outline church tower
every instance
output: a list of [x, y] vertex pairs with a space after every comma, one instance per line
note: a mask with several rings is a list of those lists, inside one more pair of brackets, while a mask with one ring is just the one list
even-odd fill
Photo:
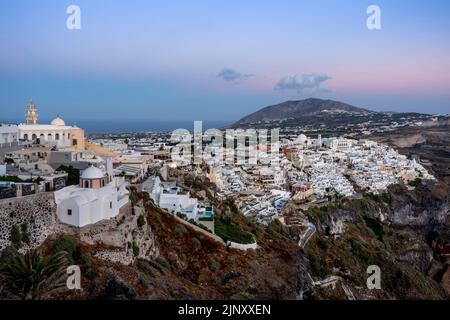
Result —
[[30, 101], [27, 107], [26, 120], [26, 124], [37, 124], [38, 116], [36, 107], [31, 98]]

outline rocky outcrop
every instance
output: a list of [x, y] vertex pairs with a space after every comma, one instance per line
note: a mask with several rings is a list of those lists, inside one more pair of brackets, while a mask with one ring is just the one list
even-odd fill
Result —
[[402, 190], [397, 187], [390, 191], [392, 202], [391, 207], [393, 212], [390, 220], [396, 225], [400, 226], [417, 227], [426, 227], [436, 225], [444, 225], [448, 223], [448, 218], [450, 214], [450, 207], [448, 195], [440, 195], [441, 191], [440, 189], [446, 190], [439, 186], [421, 186], [420, 188], [410, 192]]
[[133, 207], [129, 204], [123, 207], [119, 215], [113, 219], [100, 221], [98, 223], [80, 228], [71, 227], [66, 225], [60, 225], [60, 231], [64, 233], [74, 234], [84, 243], [92, 245], [101, 245], [105, 248], [94, 253], [94, 256], [110, 262], [118, 262], [125, 265], [131, 265], [137, 258], [144, 259], [149, 261], [159, 256], [159, 250], [155, 243], [155, 238], [150, 226], [145, 219], [146, 214], [142, 202]]

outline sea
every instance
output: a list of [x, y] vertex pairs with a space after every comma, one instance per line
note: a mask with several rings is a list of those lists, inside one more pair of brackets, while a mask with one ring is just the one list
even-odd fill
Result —
[[[81, 128], [84, 129], [86, 134], [103, 133], [135, 133], [152, 131], [153, 132], [161, 131], [170, 132], [177, 129], [185, 129], [193, 132], [194, 124], [194, 120], [65, 120], [66, 125], [76, 125]], [[234, 120], [202, 120], [202, 129], [205, 130], [213, 128], [220, 129], [234, 123]], [[19, 123], [22, 121], [6, 120], [0, 119], [0, 123]], [[42, 124], [47, 124], [51, 122], [51, 119], [45, 119], [38, 122]]]

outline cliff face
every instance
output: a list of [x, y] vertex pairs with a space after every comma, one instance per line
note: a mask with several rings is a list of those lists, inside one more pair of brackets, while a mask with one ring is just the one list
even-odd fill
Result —
[[[316, 234], [305, 247], [305, 253], [310, 262], [309, 266], [312, 276], [317, 280], [329, 277], [332, 273], [339, 275], [345, 279], [357, 298], [364, 299], [370, 298], [397, 299], [442, 299], [446, 297], [444, 272], [449, 264], [444, 257], [434, 254], [431, 247], [430, 234], [436, 232], [448, 237], [448, 197], [440, 197], [436, 189], [440, 186], [423, 186], [413, 191], [400, 186], [392, 186], [386, 193], [373, 199], [366, 197], [357, 200], [344, 199], [326, 207], [309, 209], [306, 213], [307, 218], [317, 226]], [[366, 290], [367, 269], [368, 265], [377, 265], [381, 268], [382, 290]], [[322, 293], [320, 297], [325, 298], [330, 297]]]
[[[137, 258], [129, 265], [101, 260], [95, 254], [106, 249], [102, 244], [78, 243], [82, 256], [89, 257], [82, 264], [82, 292], [67, 291], [51, 297], [56, 299], [67, 298], [91, 299], [344, 299], [445, 299], [446, 264], [435, 256], [427, 241], [428, 229], [426, 225], [408, 226], [406, 219], [400, 224], [396, 221], [399, 211], [403, 211], [407, 202], [411, 211], [418, 210], [417, 221], [442, 221], [431, 213], [425, 202], [411, 202], [408, 190], [395, 186], [379, 199], [342, 199], [329, 206], [312, 208], [304, 213], [293, 211], [299, 215], [297, 221], [308, 221], [314, 225], [305, 229], [305, 223], [290, 227], [275, 221], [267, 227], [257, 226], [236, 213], [229, 216], [244, 228], [256, 235], [259, 248], [255, 250], [241, 251], [227, 248], [213, 239], [181, 223], [171, 215], [155, 207], [152, 202], [142, 197], [141, 207], [145, 208], [146, 228], [154, 242], [158, 255], [148, 260]], [[366, 288], [367, 268], [372, 264], [381, 268], [381, 290], [370, 290]], [[44, 246], [50, 251], [54, 250], [51, 241]], [[299, 247], [299, 234], [306, 240]]]
[[[51, 236], [40, 248], [46, 255], [63, 249], [70, 253], [72, 263], [81, 266], [83, 291], [63, 291], [46, 297], [55, 299], [300, 299], [445, 299], [448, 288], [448, 260], [433, 251], [433, 243], [446, 243], [450, 237], [448, 225], [449, 208], [447, 187], [442, 184], [422, 184], [412, 191], [401, 185], [391, 186], [387, 192], [378, 196], [366, 195], [360, 199], [336, 199], [326, 206], [315, 207], [302, 211], [289, 202], [290, 215], [285, 218], [286, 225], [276, 220], [266, 227], [250, 222], [229, 205], [220, 207], [217, 214], [226, 216], [246, 231], [255, 234], [259, 249], [244, 251], [229, 249], [209, 236], [181, 223], [178, 219], [154, 206], [145, 194], [133, 191], [131, 196], [134, 207], [124, 212], [116, 219], [77, 232], [59, 231], [73, 234], [69, 241], [67, 236]], [[367, 268], [372, 265], [379, 266], [381, 271], [381, 290], [367, 290]]]
[[[77, 240], [78, 255], [74, 262], [80, 265], [82, 270], [82, 291], [65, 291], [48, 297], [54, 299], [296, 299], [300, 291], [308, 285], [300, 251], [296, 243], [281, 234], [252, 225], [246, 227], [257, 233], [259, 249], [244, 251], [228, 249], [221, 243], [181, 223], [173, 216], [157, 208], [142, 194], [138, 194], [145, 208], [145, 215], [149, 237], [153, 239], [158, 255], [150, 259], [137, 258], [128, 265], [112, 259], [104, 260], [97, 253], [115, 249], [111, 244], [97, 243], [88, 244]], [[42, 248], [46, 253], [54, 252], [59, 239], [49, 239]], [[138, 252], [142, 250], [139, 243], [135, 243]], [[128, 228], [129, 232], [134, 233], [133, 228]]]
[[442, 226], [447, 224], [450, 213], [448, 192], [446, 186], [432, 183], [434, 184], [421, 185], [413, 190], [407, 190], [403, 187], [398, 185], [391, 186], [386, 194], [389, 203], [381, 202], [388, 207], [386, 209], [389, 213], [387, 216], [390, 222], [399, 227], [409, 227], [429, 230], [435, 226]]

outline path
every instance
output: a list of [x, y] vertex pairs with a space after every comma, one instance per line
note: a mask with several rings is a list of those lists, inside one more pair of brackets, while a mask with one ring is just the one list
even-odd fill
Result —
[[302, 235], [304, 236], [300, 236], [300, 241], [299, 239], [298, 245], [302, 248], [304, 248], [316, 231], [316, 229], [315, 225], [309, 222], [308, 225], [306, 232]]

